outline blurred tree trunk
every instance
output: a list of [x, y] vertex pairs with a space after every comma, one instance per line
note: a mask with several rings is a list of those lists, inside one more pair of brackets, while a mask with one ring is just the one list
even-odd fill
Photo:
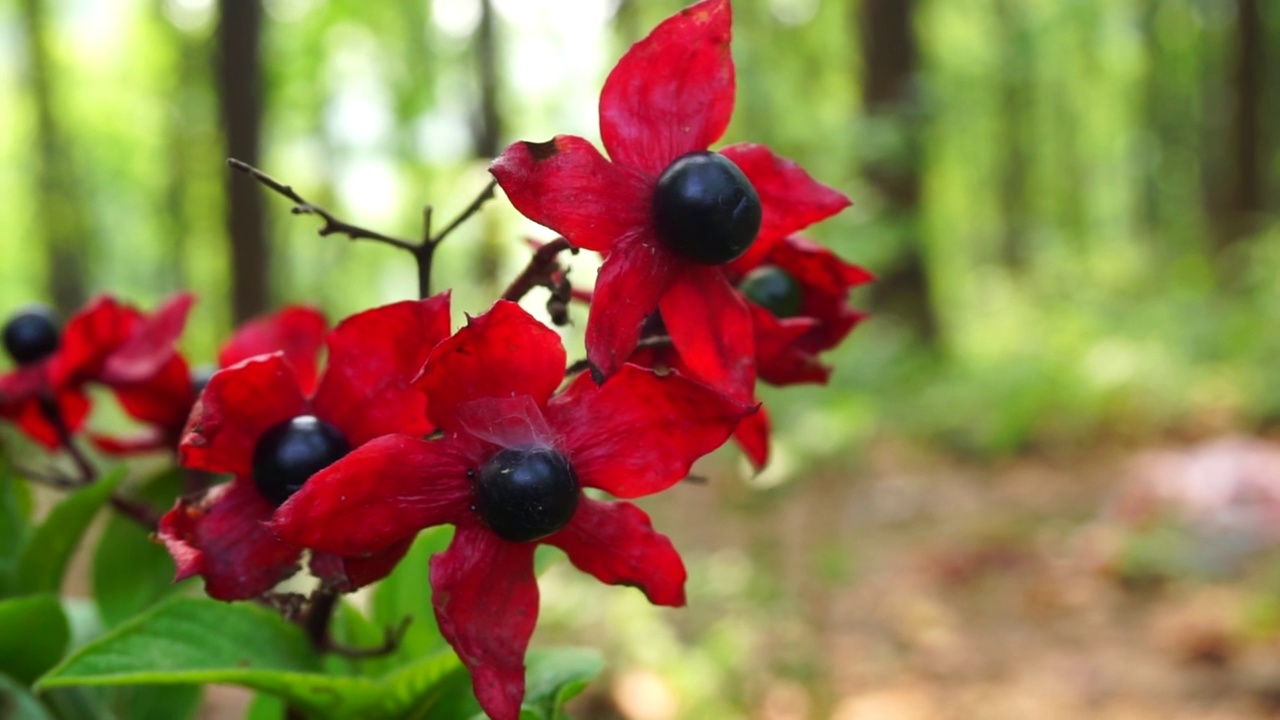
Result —
[[488, 160], [496, 157], [501, 151], [501, 117], [500, 113], [497, 45], [494, 8], [491, 0], [481, 0], [481, 16], [475, 39], [475, 48], [480, 92], [479, 105], [474, 131], [475, 151], [480, 159]]
[[[219, 0], [219, 23], [216, 36], [218, 49], [217, 69], [219, 99], [227, 155], [253, 165], [259, 165], [263, 106], [261, 62], [262, 6], [259, 0]], [[226, 226], [230, 240], [232, 276], [232, 300], [233, 318], [237, 323], [265, 311], [269, 305], [271, 257], [265, 219], [263, 194], [257, 184], [226, 170], [227, 205]]]
[[1259, 218], [1263, 210], [1265, 177], [1262, 153], [1264, 148], [1262, 118], [1263, 81], [1265, 62], [1261, 0], [1237, 0], [1234, 34], [1231, 87], [1230, 154], [1231, 159], [1228, 198], [1219, 223], [1219, 250], [1226, 250], [1257, 229]]
[[862, 92], [865, 111], [872, 121], [892, 123], [904, 143], [890, 156], [877, 155], [862, 168], [866, 178], [881, 194], [884, 204], [883, 220], [900, 228], [902, 252], [894, 265], [882, 269], [872, 291], [874, 303], [899, 318], [920, 338], [931, 343], [936, 340], [938, 330], [936, 316], [931, 302], [920, 227], [921, 174], [920, 170], [921, 144], [920, 131], [913, 90], [914, 77], [918, 67], [918, 53], [913, 21], [914, 0], [862, 0], [858, 22], [862, 44]]
[[29, 82], [36, 114], [34, 133], [34, 172], [37, 225], [42, 236], [37, 244], [46, 250], [46, 286], [52, 302], [65, 314], [79, 307], [86, 300], [85, 253], [91, 245], [91, 223], [86, 211], [67, 140], [56, 109], [57, 81], [51, 61], [47, 9], [42, 0], [21, 0], [21, 11], [25, 33]]

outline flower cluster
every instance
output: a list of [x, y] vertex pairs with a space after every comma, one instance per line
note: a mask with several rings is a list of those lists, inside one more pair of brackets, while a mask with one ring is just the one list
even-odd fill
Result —
[[539, 544], [556, 546], [579, 569], [609, 584], [636, 586], [656, 605], [684, 605], [685, 568], [673, 545], [630, 500], [662, 492], [686, 476], [694, 462], [734, 437], [758, 467], [768, 460], [768, 420], [756, 397], [757, 380], [776, 385], [826, 382], [830, 372], [818, 356], [841, 342], [863, 316], [847, 306], [849, 291], [872, 278], [797, 232], [846, 208], [848, 199], [762, 145], [738, 144], [711, 150], [729, 124], [735, 93], [729, 0], [705, 0], [671, 17], [625, 54], [606, 80], [600, 101], [600, 131], [609, 159], [576, 135], [513, 144], [492, 164], [492, 174], [518, 211], [563, 236], [557, 243], [600, 253], [604, 261], [593, 291], [572, 291], [558, 268], [551, 275], [564, 297], [589, 301], [585, 362], [570, 367], [559, 335], [513, 302], [501, 300], [454, 332], [448, 293], [354, 314], [331, 329], [315, 310], [290, 307], [237, 329], [220, 353], [216, 373], [193, 372], [174, 346], [192, 299], [180, 295], [149, 316], [104, 298], [74, 316], [62, 334], [43, 312], [24, 312], [4, 329], [4, 344], [19, 368], [0, 378], [0, 414], [52, 449], [84, 423], [87, 383], [105, 384], [147, 432], [132, 438], [91, 436], [101, 450], [118, 454], [167, 447], [189, 470], [230, 476], [227, 481], [180, 498], [158, 523], [157, 536], [173, 557], [179, 579], [200, 575], [210, 596], [227, 601], [262, 598], [300, 569], [304, 556], [323, 593], [348, 592], [386, 576], [425, 527], [452, 525], [452, 544], [430, 562], [434, 612], [442, 633], [471, 672], [476, 698], [497, 720], [517, 719], [524, 692], [524, 656], [539, 610], [532, 555]]

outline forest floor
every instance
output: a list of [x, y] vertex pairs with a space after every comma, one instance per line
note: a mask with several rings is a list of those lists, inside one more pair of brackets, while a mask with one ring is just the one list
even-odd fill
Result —
[[[1257, 587], [1275, 555], [1253, 555], [1243, 571], [1206, 577], [1123, 578], [1114, 570], [1129, 530], [1108, 513], [1141, 482], [1142, 453], [1119, 450], [1072, 458], [1027, 457], [992, 467], [977, 467], [885, 445], [850, 467], [833, 467], [764, 492], [728, 481], [684, 485], [645, 504], [658, 528], [670, 535], [690, 566], [688, 609], [649, 611], [638, 594], [603, 587], [601, 592], [566, 565], [554, 567], [544, 581], [544, 625], [535, 641], [573, 643], [604, 648], [610, 670], [573, 705], [574, 716], [588, 720], [748, 717], [764, 720], [900, 720], [1215, 719], [1280, 717], [1280, 640], [1275, 629], [1276, 596]], [[1176, 543], [1156, 552], [1183, 553]]]

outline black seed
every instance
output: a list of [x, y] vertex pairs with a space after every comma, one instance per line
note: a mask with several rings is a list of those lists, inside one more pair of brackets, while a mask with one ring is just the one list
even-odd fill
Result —
[[581, 493], [576, 474], [567, 459], [552, 449], [502, 449], [483, 466], [475, 483], [476, 506], [481, 517], [499, 537], [512, 542], [528, 542], [549, 536], [566, 526], [576, 510]]
[[56, 315], [49, 307], [42, 305], [33, 305], [15, 314], [3, 328], [3, 342], [5, 349], [17, 364], [22, 365], [33, 363], [46, 358], [55, 352], [59, 343], [59, 330]]
[[266, 430], [256, 444], [253, 455], [253, 480], [260, 493], [267, 499], [278, 506], [300, 489], [311, 476], [340, 459], [350, 451], [350, 444], [334, 426], [311, 415], [303, 415], [280, 423]]
[[799, 282], [789, 273], [775, 265], [764, 265], [748, 273], [739, 285], [739, 289], [748, 299], [767, 310], [776, 317], [787, 318], [799, 315], [803, 304], [803, 291]]
[[654, 220], [659, 237], [675, 254], [702, 264], [717, 265], [729, 262], [744, 254], [755, 239], [761, 224], [762, 210], [757, 192], [739, 168], [722, 154], [704, 151], [687, 154], [676, 159], [659, 177], [654, 197]]

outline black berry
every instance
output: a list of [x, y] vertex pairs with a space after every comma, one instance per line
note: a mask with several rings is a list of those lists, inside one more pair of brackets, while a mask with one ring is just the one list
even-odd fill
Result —
[[334, 426], [311, 415], [303, 415], [280, 423], [268, 429], [259, 439], [253, 453], [253, 480], [260, 494], [278, 506], [300, 489], [311, 476], [345, 456], [351, 449], [349, 443]]
[[674, 253], [692, 261], [709, 265], [720, 265], [731, 261], [745, 253], [755, 239], [761, 224], [762, 210], [758, 194], [742, 171], [729, 159], [717, 153], [703, 151], [686, 154], [675, 160], [659, 177], [654, 197], [654, 220], [659, 237]]
[[581, 494], [577, 476], [567, 459], [552, 449], [502, 449], [482, 467], [475, 482], [476, 507], [481, 517], [499, 537], [512, 542], [528, 542], [546, 537], [562, 529], [573, 517]]
[[739, 285], [740, 291], [751, 301], [767, 310], [776, 317], [787, 318], [799, 315], [803, 304], [803, 292], [799, 282], [789, 273], [779, 267], [772, 265], [764, 265], [748, 273]]
[[25, 309], [13, 316], [3, 328], [3, 343], [6, 350], [16, 363], [24, 365], [39, 361], [53, 354], [57, 349], [59, 342], [59, 330], [56, 316], [49, 307], [41, 305], [36, 305]]

